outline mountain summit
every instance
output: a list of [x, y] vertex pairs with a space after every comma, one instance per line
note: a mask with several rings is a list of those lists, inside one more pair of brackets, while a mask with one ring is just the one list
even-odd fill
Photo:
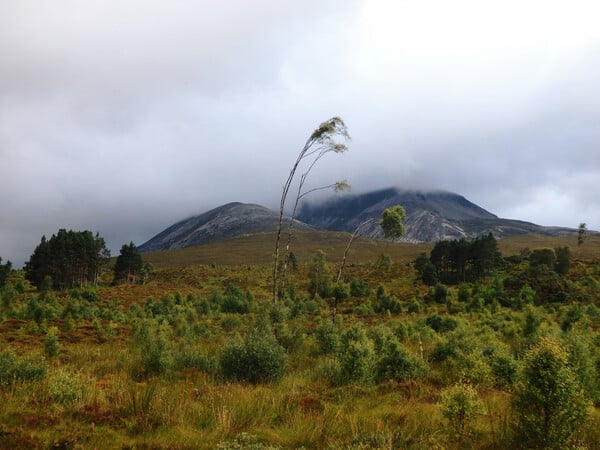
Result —
[[[461, 195], [444, 191], [401, 190], [394, 187], [358, 195], [336, 196], [319, 203], [305, 203], [301, 206], [298, 219], [319, 229], [353, 232], [359, 224], [368, 219], [380, 217], [384, 209], [397, 204], [401, 205], [406, 209], [405, 235], [402, 240], [415, 242], [465, 238], [473, 238], [482, 234], [491, 232], [496, 238], [519, 234], [536, 233], [555, 235], [570, 235], [576, 231], [568, 228], [546, 227], [527, 222], [500, 218], [469, 201]], [[366, 228], [362, 234], [367, 237], [382, 238], [382, 232], [375, 221], [371, 226]]]
[[[405, 235], [401, 240], [411, 242], [429, 242], [447, 239], [472, 238], [491, 232], [495, 237], [504, 237], [519, 234], [535, 233], [555, 236], [577, 234], [575, 229], [542, 226], [527, 222], [500, 218], [457, 194], [443, 191], [421, 191], [390, 188], [363, 194], [336, 196], [320, 202], [302, 204], [295, 225], [297, 230], [302, 231], [313, 229], [353, 232], [359, 224], [370, 218], [380, 218], [383, 210], [398, 203], [406, 209]], [[279, 213], [259, 205], [235, 202], [226, 204], [197, 216], [191, 217], [171, 226], [140, 246], [139, 250], [143, 252], [191, 247], [247, 234], [276, 231]], [[366, 237], [383, 238], [378, 222], [374, 220], [370, 227], [366, 227], [361, 234]]]
[[[138, 247], [139, 251], [144, 252], [191, 247], [230, 238], [241, 235], [275, 231], [278, 224], [279, 214], [274, 211], [260, 205], [232, 202], [221, 206], [197, 216], [191, 217], [174, 224]], [[312, 228], [297, 221], [295, 227], [300, 230], [306, 230]]]

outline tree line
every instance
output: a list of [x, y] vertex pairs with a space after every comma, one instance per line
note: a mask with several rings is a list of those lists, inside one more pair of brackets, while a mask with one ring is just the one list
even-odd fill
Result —
[[[61, 229], [49, 239], [42, 235], [41, 241], [25, 264], [25, 277], [39, 289], [46, 280], [51, 280], [52, 288], [57, 289], [66, 289], [74, 287], [82, 287], [88, 284], [98, 284], [101, 271], [109, 265], [110, 252], [106, 245], [105, 241], [98, 233], [94, 234], [90, 231], [77, 231]], [[113, 268], [114, 283], [129, 282], [143, 282], [147, 274], [151, 269], [150, 264], [144, 264], [143, 260], [134, 243], [131, 242], [122, 246]], [[0, 265], [0, 286], [11, 271], [11, 266], [9, 261], [6, 265]]]
[[449, 284], [456, 284], [467, 281], [475, 281], [483, 277], [503, 264], [496, 240], [492, 234], [488, 234], [469, 240], [462, 238], [458, 240], [446, 240], [437, 242], [432, 249], [429, 258], [424, 252], [415, 259], [415, 266], [425, 284], [434, 285], [438, 282]]

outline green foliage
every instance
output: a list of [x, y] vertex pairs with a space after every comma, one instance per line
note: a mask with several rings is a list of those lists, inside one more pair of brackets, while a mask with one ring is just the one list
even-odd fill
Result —
[[441, 304], [446, 303], [447, 299], [448, 291], [447, 287], [443, 284], [438, 282], [435, 286], [435, 287], [431, 296], [433, 301]]
[[136, 283], [138, 276], [140, 276], [144, 266], [141, 254], [138, 252], [137, 248], [133, 242], [128, 243], [130, 244], [125, 244], [121, 247], [119, 256], [118, 256], [113, 270], [114, 274], [114, 283], [120, 283], [124, 282], [129, 283]]
[[586, 223], [580, 223], [578, 228], [578, 232], [577, 241], [578, 246], [582, 245], [584, 243], [587, 231], [587, 227]]
[[566, 313], [561, 323], [561, 327], [562, 331], [566, 332], [571, 330], [574, 324], [581, 320], [583, 318], [584, 314], [583, 308], [580, 305], [574, 304], [568, 308]]
[[332, 354], [337, 352], [341, 343], [339, 330], [337, 328], [331, 321], [327, 320], [328, 321], [321, 321], [315, 329], [314, 334], [319, 354]]
[[4, 264], [2, 264], [2, 259], [0, 256], [0, 288], [2, 288], [6, 286], [8, 279], [9, 276], [12, 270], [12, 264], [9, 260]]
[[387, 254], [382, 252], [378, 256], [376, 261], [375, 262], [374, 266], [377, 270], [385, 272], [388, 272], [391, 268], [393, 264], [393, 262], [391, 256]]
[[17, 356], [12, 350], [4, 350], [0, 355], [0, 387], [10, 387], [15, 381], [29, 381], [42, 379], [46, 377], [48, 369], [47, 361], [42, 356], [37, 355], [22, 357]]
[[323, 298], [330, 297], [332, 290], [331, 284], [332, 282], [332, 277], [330, 269], [325, 258], [325, 253], [321, 250], [316, 250], [312, 258], [309, 268], [308, 276], [309, 280], [309, 292], [312, 298], [314, 298], [318, 295]]
[[404, 227], [403, 223], [406, 219], [406, 213], [403, 207], [399, 205], [395, 205], [384, 210], [382, 214], [381, 228], [385, 237], [389, 239], [395, 239], [401, 237], [404, 233]]
[[[432, 250], [429, 258], [435, 269], [435, 275], [424, 261], [420, 261], [421, 277], [426, 284], [433, 285], [432, 281], [437, 278], [444, 283], [453, 284], [469, 280], [473, 281], [481, 278], [500, 266], [502, 262], [495, 238], [491, 233], [469, 241], [465, 239], [441, 241], [437, 242]], [[428, 271], [426, 281], [425, 276], [426, 270]]]
[[383, 295], [376, 300], [379, 300], [375, 303], [374, 308], [375, 312], [379, 313], [383, 313], [388, 312], [392, 314], [398, 314], [402, 313], [402, 304], [396, 296], [392, 295]]
[[51, 374], [48, 380], [48, 392], [51, 399], [56, 403], [65, 406], [69, 406], [82, 399], [84, 394], [86, 385], [80, 374], [72, 373], [60, 367], [57, 371]]
[[540, 248], [532, 251], [529, 257], [529, 263], [530, 267], [534, 268], [543, 265], [551, 269], [555, 267], [556, 257], [554, 250], [550, 248]]
[[353, 278], [350, 283], [350, 296], [355, 297], [361, 298], [370, 296], [372, 290], [367, 282], [361, 279]]
[[496, 386], [503, 389], [512, 389], [518, 378], [519, 366], [518, 362], [512, 357], [506, 354], [495, 354], [491, 356], [490, 363], [492, 373]]
[[220, 310], [225, 313], [232, 313], [245, 314], [250, 312], [253, 299], [249, 292], [243, 293], [240, 288], [233, 284], [229, 284], [225, 289], [224, 295], [221, 301]]
[[344, 283], [336, 283], [333, 289], [332, 294], [334, 298], [337, 302], [348, 299], [350, 296], [350, 288], [348, 284]]
[[463, 383], [458, 383], [443, 390], [440, 395], [440, 401], [437, 406], [445, 419], [447, 420], [455, 436], [462, 440], [468, 436], [472, 431], [474, 420], [485, 411], [484, 406], [477, 392], [471, 385]]
[[568, 361], [568, 354], [558, 340], [550, 338], [543, 338], [538, 345], [525, 355], [522, 377], [516, 388], [512, 406], [515, 414], [515, 433], [521, 445], [528, 448], [563, 449], [573, 442], [576, 433], [582, 426], [587, 416], [588, 403], [585, 398], [581, 387]]
[[285, 370], [285, 352], [270, 329], [264, 325], [251, 329], [243, 342], [239, 337], [228, 342], [221, 352], [220, 359], [221, 372], [225, 378], [248, 382], [254, 384], [278, 381], [283, 377]]
[[572, 256], [569, 247], [566, 246], [562, 247], [557, 247], [554, 249], [556, 260], [554, 265], [554, 269], [558, 274], [562, 275], [566, 275], [570, 269]]
[[436, 314], [426, 317], [425, 324], [430, 327], [437, 332], [442, 333], [454, 330], [458, 327], [458, 321], [451, 317], [447, 316], [443, 317]]
[[60, 347], [58, 336], [58, 332], [59, 332], [57, 327], [53, 326], [54, 327], [49, 327], [43, 342], [44, 350], [45, 355], [50, 358], [54, 357], [59, 353]]
[[457, 296], [459, 302], [461, 302], [465, 303], [469, 301], [470, 297], [470, 293], [468, 284], [462, 282], [459, 286]]
[[378, 382], [391, 379], [397, 381], [401, 381], [422, 378], [427, 372], [427, 367], [423, 362], [412, 355], [399, 343], [395, 337], [385, 341], [380, 352], [381, 355], [376, 364], [376, 374]]
[[368, 384], [373, 381], [376, 358], [374, 346], [372, 340], [368, 338], [364, 327], [359, 323], [355, 323], [342, 334], [341, 339], [341, 350], [339, 354], [339, 358], [341, 373], [341, 382], [346, 383], [356, 382]]
[[172, 366], [172, 356], [168, 348], [168, 344], [171, 330], [166, 324], [159, 325], [150, 320], [145, 320], [136, 325], [132, 331], [132, 342], [139, 351], [141, 360], [140, 367], [134, 367], [134, 377], [142, 378], [165, 374]]
[[36, 287], [40, 287], [45, 277], [50, 276], [55, 288], [61, 289], [76, 286], [82, 286], [88, 283], [97, 283], [101, 268], [105, 265], [108, 260], [110, 253], [106, 246], [104, 239], [97, 234], [95, 236], [89, 231], [76, 232], [71, 230], [60, 229], [57, 234], [52, 236], [48, 241], [43, 235], [40, 243], [36, 248], [25, 266], [26, 276]]
[[176, 370], [191, 369], [195, 369], [202, 372], [212, 373], [216, 368], [216, 364], [215, 360], [209, 357], [204, 353], [187, 345], [185, 345], [175, 352], [174, 357], [174, 367]]

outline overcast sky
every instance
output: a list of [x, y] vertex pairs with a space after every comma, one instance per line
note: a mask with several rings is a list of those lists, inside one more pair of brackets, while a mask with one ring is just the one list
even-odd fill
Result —
[[349, 153], [325, 159], [309, 181], [315, 186], [346, 178], [356, 193], [391, 186], [454, 191], [499, 216], [543, 224], [600, 229], [600, 5], [597, 1], [468, 0], [338, 0], [197, 0], [22, 0], [0, 2], [0, 257], [19, 266], [28, 258], [44, 233], [48, 238], [60, 228], [99, 231], [115, 254], [124, 242], [143, 243], [172, 223], [233, 200], [276, 206], [287, 171], [308, 135], [319, 123], [337, 114], [344, 119], [352, 136]]

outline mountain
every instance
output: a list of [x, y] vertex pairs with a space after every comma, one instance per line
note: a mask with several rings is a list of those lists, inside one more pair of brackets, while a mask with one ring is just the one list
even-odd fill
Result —
[[[443, 191], [421, 191], [390, 188], [357, 195], [336, 196], [321, 202], [301, 204], [295, 227], [300, 231], [312, 229], [353, 232], [359, 224], [370, 218], [379, 218], [385, 208], [398, 204], [406, 209], [405, 235], [401, 240], [411, 242], [428, 242], [446, 239], [471, 238], [490, 232], [497, 237], [503, 237], [533, 233], [551, 236], [570, 236], [578, 233], [575, 229], [556, 227], [546, 227], [527, 222], [500, 218], [457, 194]], [[259, 205], [234, 202], [227, 204], [174, 224], [137, 248], [143, 252], [191, 247], [248, 234], [276, 231], [279, 213]], [[373, 238], [383, 238], [376, 220], [360, 234]]]
[[[235, 202], [226, 204], [199, 215], [181, 221], [171, 226], [138, 247], [139, 251], [144, 252], [191, 247], [247, 234], [276, 231], [279, 214], [265, 207], [258, 205]], [[307, 225], [296, 221], [295, 226], [297, 230], [307, 230], [312, 228]]]
[[[556, 236], [576, 234], [576, 230], [568, 228], [546, 227], [527, 222], [500, 218], [457, 194], [444, 191], [423, 191], [390, 188], [358, 195], [337, 196], [318, 203], [304, 203], [301, 207], [297, 219], [318, 229], [353, 232], [359, 224], [370, 218], [379, 218], [384, 209], [397, 204], [402, 205], [406, 211], [405, 234], [402, 240], [413, 242], [436, 241], [446, 239], [471, 238], [490, 232], [497, 237], [503, 237], [521, 234], [535, 233]], [[375, 220], [372, 225], [365, 228], [361, 234], [368, 237], [381, 238], [383, 234]]]

